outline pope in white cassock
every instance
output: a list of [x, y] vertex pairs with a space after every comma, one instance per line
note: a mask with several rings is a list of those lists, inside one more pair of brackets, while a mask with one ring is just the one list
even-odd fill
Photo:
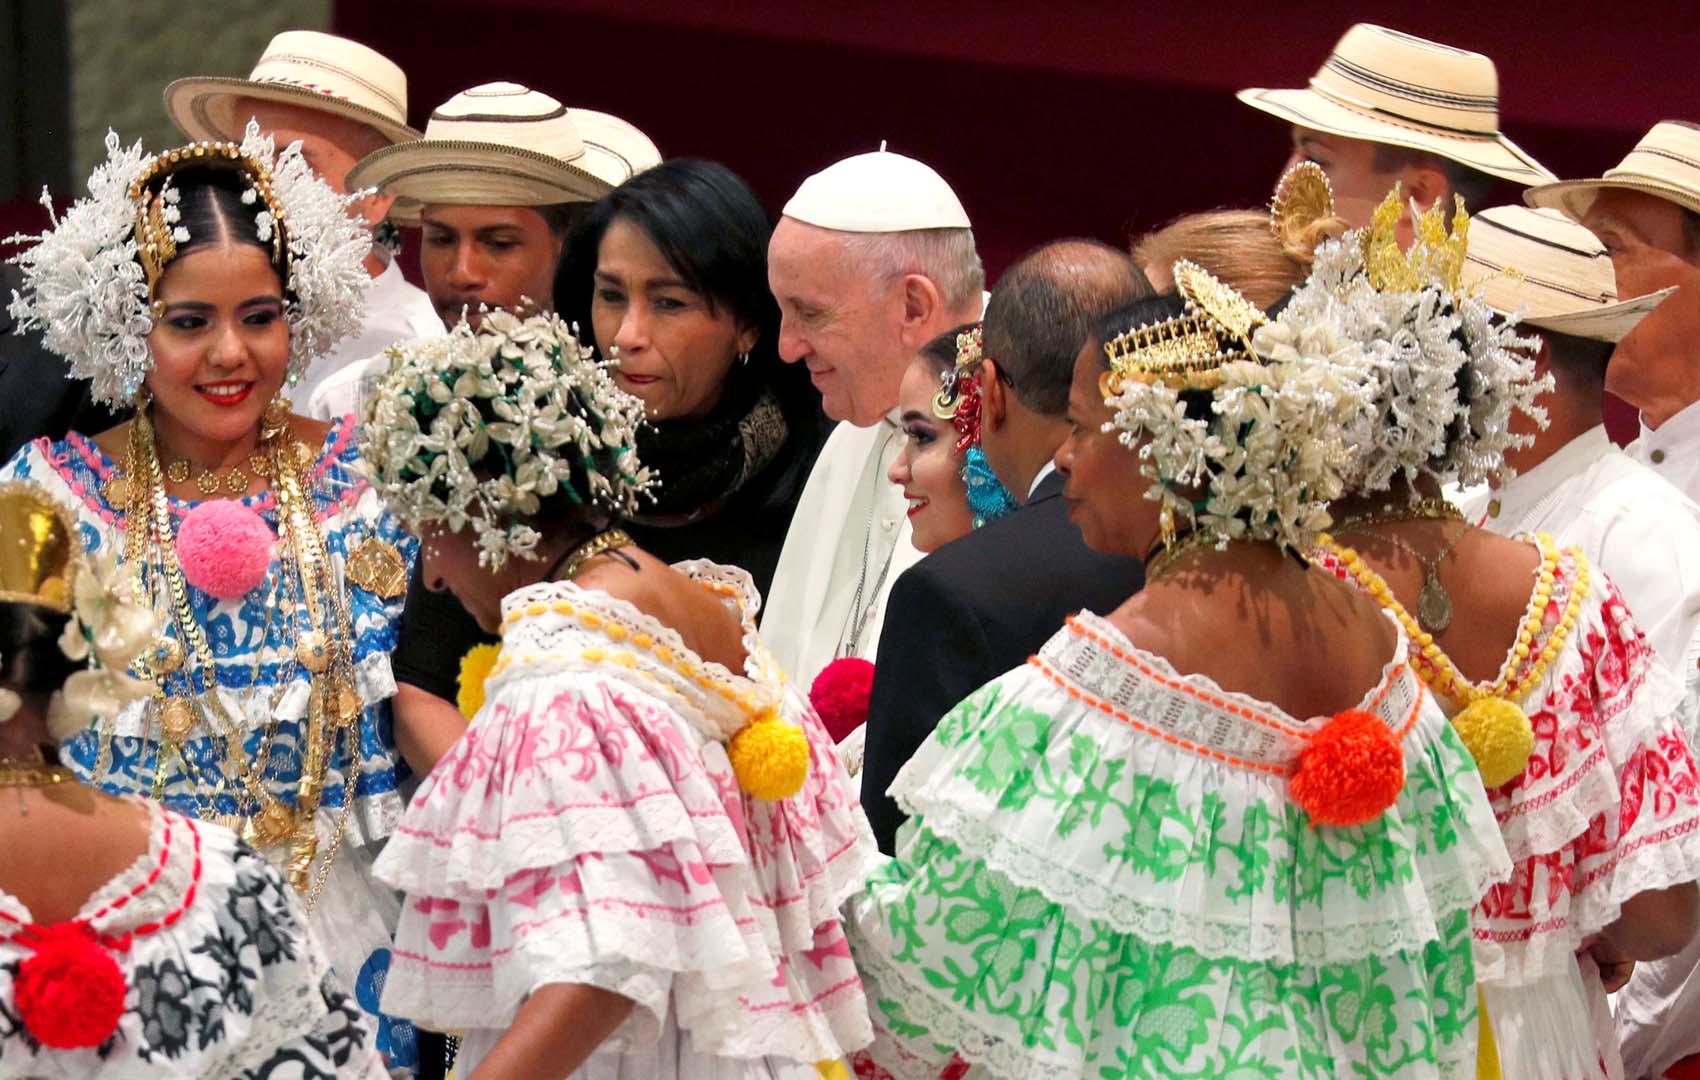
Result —
[[769, 245], [769, 284], [783, 315], [778, 349], [784, 361], [806, 363], [827, 415], [839, 422], [813, 468], [787, 536], [760, 630], [784, 670], [804, 688], [826, 664], [838, 656], [872, 657], [879, 640], [885, 601], [895, 579], [921, 556], [911, 545], [904, 496], [885, 476], [903, 441], [897, 418], [898, 385], [911, 356], [937, 335], [982, 316], [984, 279], [967, 214], [949, 185], [930, 166], [883, 149], [847, 158], [808, 178], [786, 205]]

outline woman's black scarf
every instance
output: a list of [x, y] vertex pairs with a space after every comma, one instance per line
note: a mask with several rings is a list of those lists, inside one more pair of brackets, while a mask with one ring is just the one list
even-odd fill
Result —
[[642, 425], [637, 436], [638, 459], [657, 473], [661, 483], [653, 503], [646, 502], [635, 519], [639, 522], [680, 524], [712, 514], [776, 459], [791, 434], [777, 395], [748, 376], [746, 369], [734, 368], [721, 400], [707, 416]]

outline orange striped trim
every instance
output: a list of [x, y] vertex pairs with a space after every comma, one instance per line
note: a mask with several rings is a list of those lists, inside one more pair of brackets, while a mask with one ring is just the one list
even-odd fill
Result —
[[[1295, 768], [1244, 759], [1189, 741], [1142, 721], [1079, 687], [1040, 656], [1034, 655], [1027, 661], [1071, 697], [1116, 719], [1138, 731], [1190, 752], [1231, 765], [1278, 776], [1291, 777]], [[1072, 631], [1086, 637], [1161, 685], [1188, 694], [1230, 714], [1251, 720], [1298, 739], [1309, 741], [1309, 733], [1179, 681], [1153, 669], [1069, 616], [1067, 623]], [[1360, 709], [1372, 712], [1380, 706], [1408, 665], [1401, 662], [1392, 667], [1373, 698]], [[1401, 743], [1420, 714], [1423, 694], [1420, 690], [1407, 716], [1393, 732]]]

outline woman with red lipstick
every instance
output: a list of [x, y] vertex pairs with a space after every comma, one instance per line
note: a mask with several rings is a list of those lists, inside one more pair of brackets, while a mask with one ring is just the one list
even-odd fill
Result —
[[[357, 323], [369, 236], [339, 196], [314, 176], [296, 146], [277, 154], [252, 124], [243, 143], [198, 143], [155, 156], [108, 139], [109, 159], [91, 178], [89, 196], [73, 205], [20, 258], [25, 284], [13, 308], [106, 404], [135, 411], [132, 419], [105, 431], [31, 443], [0, 470], [0, 478], [37, 482], [75, 515], [90, 555], [118, 563], [137, 601], [152, 609], [159, 630], [130, 671], [145, 678], [145, 694], [94, 702], [92, 722], [63, 742], [63, 762], [81, 778], [106, 792], [155, 799], [172, 811], [229, 825], [281, 870], [306, 906], [341, 981], [374, 1015], [399, 904], [369, 877], [373, 850], [400, 817], [399, 760], [386, 702], [395, 689], [389, 666], [405, 579], [418, 548], [363, 480], [351, 422], [329, 426], [291, 415], [279, 391]], [[410, 1068], [416, 1059], [411, 1028], [383, 1021], [375, 1026], [391, 1065]]]
[[570, 239], [556, 279], [555, 307], [606, 358], [617, 358], [616, 385], [644, 402], [648, 422], [638, 435], [638, 450], [661, 480], [654, 504], [626, 524], [635, 540], [665, 559], [707, 557], [748, 570], [764, 596], [772, 577], [791, 517], [828, 428], [803, 366], [782, 364], [776, 352], [779, 313], [766, 284], [766, 250], [772, 223], [758, 199], [738, 176], [714, 161], [671, 159], [634, 176], [594, 205]]
[[951, 330], [928, 343], [911, 361], [899, 389], [900, 422], [908, 439], [888, 473], [888, 480], [902, 488], [908, 501], [913, 543], [924, 554], [1014, 510], [1018, 504], [986, 464], [979, 443], [979, 396], [975, 373], [980, 357], [980, 325], [974, 322]]

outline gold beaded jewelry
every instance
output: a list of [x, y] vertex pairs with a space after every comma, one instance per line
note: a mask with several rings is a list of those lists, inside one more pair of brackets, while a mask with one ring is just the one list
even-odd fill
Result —
[[633, 541], [623, 529], [612, 528], [597, 534], [571, 552], [556, 575], [554, 580], [569, 581], [591, 560], [618, 548], [631, 545]]
[[1364, 562], [1359, 553], [1324, 534], [1318, 543], [1329, 549], [1368, 594], [1399, 620], [1407, 635], [1414, 661], [1426, 672], [1424, 681], [1462, 708], [1490, 696], [1517, 703], [1541, 682], [1547, 668], [1561, 651], [1575, 623], [1590, 582], [1586, 562], [1580, 562], [1563, 613], [1536, 650], [1536, 642], [1541, 636], [1555, 581], [1555, 572], [1562, 555], [1550, 538], [1542, 534], [1535, 538], [1542, 555], [1536, 584], [1515, 642], [1493, 683], [1473, 684], [1461, 675], [1453, 662], [1401, 604], [1384, 579]]

